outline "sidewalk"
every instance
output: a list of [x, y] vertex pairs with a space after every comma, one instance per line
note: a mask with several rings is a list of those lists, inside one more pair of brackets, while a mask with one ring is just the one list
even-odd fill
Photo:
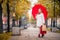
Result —
[[38, 35], [37, 37], [39, 30], [40, 29], [36, 28], [29, 27], [29, 28], [21, 31], [21, 35], [19, 36], [11, 36], [10, 40], [60, 40], [60, 34], [59, 33], [47, 32], [47, 34], [42, 38], [38, 38]]

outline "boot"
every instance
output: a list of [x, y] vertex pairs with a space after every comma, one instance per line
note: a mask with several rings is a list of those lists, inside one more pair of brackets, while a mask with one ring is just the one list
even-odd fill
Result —
[[44, 36], [44, 34], [42, 34], [42, 39]]

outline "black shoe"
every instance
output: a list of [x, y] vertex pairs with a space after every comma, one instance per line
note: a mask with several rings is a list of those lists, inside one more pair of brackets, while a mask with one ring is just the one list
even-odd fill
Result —
[[44, 36], [44, 34], [42, 34], [42, 39]]

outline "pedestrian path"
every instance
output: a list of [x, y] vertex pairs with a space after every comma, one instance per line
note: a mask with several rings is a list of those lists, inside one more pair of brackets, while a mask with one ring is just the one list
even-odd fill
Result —
[[37, 36], [39, 32], [39, 29], [37, 28], [30, 27], [26, 29], [21, 31], [21, 35], [19, 36], [11, 36], [10, 40], [60, 40], [60, 33], [56, 33], [50, 32], [47, 31], [47, 34], [42, 38], [38, 38], [38, 36]]

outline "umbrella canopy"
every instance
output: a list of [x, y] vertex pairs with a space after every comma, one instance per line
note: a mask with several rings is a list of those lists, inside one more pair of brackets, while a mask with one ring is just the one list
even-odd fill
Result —
[[36, 18], [36, 14], [38, 13], [38, 9], [41, 9], [44, 16], [45, 21], [47, 17], [47, 11], [45, 7], [40, 4], [36, 4], [32, 9], [32, 15], [34, 18], [35, 20]]

